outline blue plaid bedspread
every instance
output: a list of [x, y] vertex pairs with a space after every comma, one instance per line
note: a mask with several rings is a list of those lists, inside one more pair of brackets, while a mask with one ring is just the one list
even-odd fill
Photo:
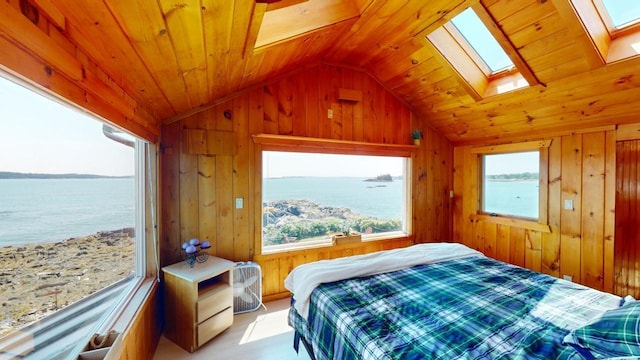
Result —
[[562, 344], [563, 337], [572, 329], [580, 327], [605, 311], [620, 306], [622, 298], [488, 258], [475, 257], [465, 259], [417, 266], [393, 272], [323, 284], [313, 290], [308, 323], [291, 306], [289, 321], [296, 331], [310, 343], [317, 359], [574, 359], [582, 358], [571, 346]]

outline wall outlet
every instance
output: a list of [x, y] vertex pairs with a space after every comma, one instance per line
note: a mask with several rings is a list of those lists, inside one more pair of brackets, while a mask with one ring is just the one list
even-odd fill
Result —
[[332, 119], [333, 119], [333, 111], [332, 109], [328, 109], [327, 112], [327, 118]]
[[568, 275], [563, 275], [563, 278], [564, 280], [572, 282], [572, 276]]
[[242, 209], [243, 207], [243, 198], [240, 197], [235, 199], [235, 205], [236, 209]]
[[565, 199], [564, 202], [564, 209], [569, 210], [573, 210], [573, 200], [569, 199]]

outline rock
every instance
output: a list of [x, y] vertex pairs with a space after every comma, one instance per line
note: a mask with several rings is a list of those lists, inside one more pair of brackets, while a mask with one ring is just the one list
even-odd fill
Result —
[[[5, 299], [2, 309], [2, 317], [6, 320], [0, 328], [0, 337], [52, 313], [48, 309], [56, 309], [55, 296], [59, 309], [124, 278], [133, 271], [134, 240], [127, 235], [134, 233], [132, 228], [110, 231], [104, 231], [93, 235], [68, 239], [59, 242], [0, 247], [0, 290], [0, 298]], [[54, 280], [53, 284], [38, 283], [38, 275], [43, 279]], [[57, 295], [46, 295], [55, 287], [60, 291]], [[78, 283], [79, 277], [87, 279], [82, 287]], [[33, 290], [34, 283], [40, 287], [38, 291]]]

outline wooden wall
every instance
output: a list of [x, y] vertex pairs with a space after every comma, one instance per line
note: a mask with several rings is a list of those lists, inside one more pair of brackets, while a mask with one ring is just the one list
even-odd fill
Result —
[[[322, 248], [261, 257], [261, 144], [253, 142], [252, 135], [267, 134], [351, 141], [370, 144], [392, 144], [407, 145], [411, 143], [410, 135], [412, 128], [421, 127], [408, 108], [363, 71], [332, 65], [322, 64], [298, 71], [238, 95], [227, 101], [175, 122], [163, 125], [161, 133], [162, 195], [161, 265], [168, 265], [181, 259], [181, 243], [193, 237], [211, 241], [211, 254], [236, 261], [256, 260], [263, 265], [263, 292], [265, 296], [283, 296], [282, 281], [294, 264], [325, 258], [409, 245], [413, 243], [450, 239], [452, 222], [448, 194], [452, 186], [452, 146], [445, 140], [424, 126], [425, 139], [420, 147], [414, 149], [412, 175], [413, 234], [407, 238], [363, 244], [355, 247]], [[340, 87], [362, 93], [362, 101], [338, 100]], [[244, 209], [235, 209], [236, 197], [244, 198]], [[333, 110], [333, 119], [326, 116], [329, 109]]]
[[[154, 115], [144, 106], [138, 103], [123, 90], [122, 81], [127, 80], [118, 73], [105, 71], [104, 65], [109, 62], [97, 60], [98, 53], [89, 54], [76, 45], [80, 32], [69, 32], [64, 16], [52, 17], [44, 7], [37, 7], [25, 1], [0, 1], [0, 69], [20, 78], [28, 79], [29, 83], [44, 89], [52, 90], [49, 93], [64, 99], [70, 103], [75, 104], [143, 138], [155, 142], [159, 134], [158, 122]], [[47, 5], [46, 1], [36, 3]]]
[[617, 142], [617, 155], [618, 161], [616, 173], [616, 225], [615, 234], [616, 242], [614, 263], [615, 267], [615, 292], [619, 294], [635, 294], [636, 298], [640, 296], [640, 186], [640, 139]]
[[[628, 266], [619, 262], [618, 255], [631, 245], [616, 235], [616, 219], [625, 214], [616, 210], [616, 181], [622, 181], [616, 174], [616, 145], [620, 132], [612, 127], [551, 138], [548, 156], [544, 161], [548, 163], [548, 188], [546, 213], [551, 232], [547, 233], [511, 226], [472, 220], [472, 215], [478, 212], [478, 170], [477, 155], [471, 152], [472, 146], [455, 147], [454, 152], [454, 179], [455, 199], [453, 208], [454, 228], [454, 240], [472, 247], [494, 258], [558, 277], [571, 276], [573, 281], [598, 289], [623, 295], [630, 293], [635, 296], [640, 296], [639, 289], [620, 285], [626, 280], [617, 280], [627, 267], [634, 268], [633, 262], [640, 261], [640, 254], [631, 249], [632, 254], [626, 253]], [[563, 208], [566, 199], [573, 200], [574, 207], [571, 211]], [[622, 170], [618, 162], [618, 174]]]
[[158, 284], [154, 284], [144, 303], [137, 311], [124, 314], [131, 317], [131, 324], [122, 335], [123, 336], [122, 345], [114, 354], [108, 354], [109, 358], [117, 358], [121, 360], [144, 360], [152, 359], [162, 332], [163, 326], [162, 315], [164, 310], [161, 293], [163, 289]]

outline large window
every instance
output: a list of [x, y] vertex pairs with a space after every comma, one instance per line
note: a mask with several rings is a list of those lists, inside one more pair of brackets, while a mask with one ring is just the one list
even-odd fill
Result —
[[144, 274], [143, 263], [144, 222], [145, 142], [106, 125], [92, 116], [0, 77], [0, 155], [0, 218], [0, 296], [3, 300], [0, 312], [0, 353], [30, 358], [64, 359], [82, 346]]
[[408, 159], [401, 157], [369, 156], [263, 151], [263, 238], [262, 243], [264, 251], [276, 251], [280, 249], [316, 244], [329, 243], [333, 235], [349, 231], [361, 233], [363, 240], [403, 235], [407, 232], [408, 194], [407, 177]]

